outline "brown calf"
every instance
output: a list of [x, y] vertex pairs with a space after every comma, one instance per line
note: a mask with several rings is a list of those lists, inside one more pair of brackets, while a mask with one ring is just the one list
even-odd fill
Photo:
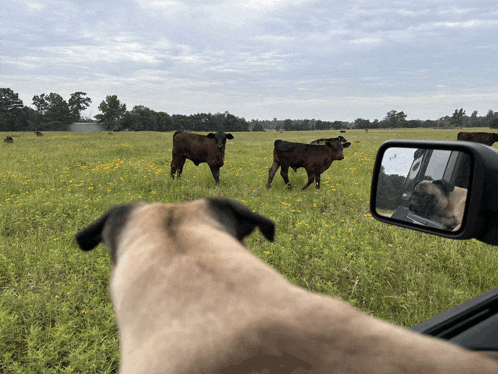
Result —
[[478, 142], [486, 145], [491, 146], [495, 143], [494, 142], [498, 141], [498, 134], [496, 133], [474, 132], [476, 133], [464, 132], [460, 132], [457, 137], [457, 140], [464, 141], [469, 141]]
[[288, 169], [290, 167], [296, 170], [300, 167], [305, 167], [308, 177], [308, 183], [301, 189], [304, 190], [316, 179], [316, 188], [320, 189], [320, 177], [322, 173], [328, 169], [333, 161], [344, 159], [343, 148], [349, 147], [352, 143], [328, 142], [324, 145], [311, 145], [284, 141], [277, 139], [274, 144], [273, 163], [269, 171], [269, 177], [267, 187], [269, 190], [276, 171], [281, 167], [281, 175], [289, 189], [292, 189], [288, 177]]
[[216, 186], [219, 186], [219, 169], [223, 166], [226, 140], [234, 138], [232, 134], [226, 134], [219, 130], [217, 133], [210, 133], [206, 136], [202, 135], [185, 132], [175, 132], [173, 136], [173, 144], [171, 168], [171, 175], [172, 179], [177, 172], [177, 178], [180, 178], [183, 168], [186, 159], [190, 159], [197, 166], [201, 163], [206, 162], [209, 166], [213, 176], [216, 182]]

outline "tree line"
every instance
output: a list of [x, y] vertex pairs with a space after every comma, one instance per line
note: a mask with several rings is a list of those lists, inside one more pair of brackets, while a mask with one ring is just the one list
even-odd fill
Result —
[[9, 88], [0, 88], [0, 131], [67, 131], [70, 124], [77, 122], [98, 122], [105, 130], [114, 131], [128, 130], [133, 131], [172, 131], [176, 130], [195, 131], [249, 131], [249, 123], [243, 118], [237, 117], [227, 112], [214, 114], [208, 113], [202, 113], [191, 115], [170, 115], [164, 112], [156, 112], [142, 105], [136, 106], [128, 112], [125, 104], [120, 101], [116, 95], [109, 95], [99, 105], [100, 114], [95, 115], [95, 119], [83, 118], [82, 113], [89, 106], [92, 101], [85, 92], [74, 92], [66, 102], [60, 95], [55, 93], [35, 95], [31, 101], [34, 108], [24, 105], [18, 94]]
[[313, 119], [257, 120], [247, 121], [228, 112], [220, 113], [202, 113], [186, 115], [157, 112], [142, 105], [134, 106], [131, 111], [114, 95], [109, 95], [99, 105], [99, 112], [94, 119], [81, 117], [92, 101], [84, 92], [73, 92], [67, 101], [60, 95], [55, 93], [36, 95], [32, 98], [32, 106], [25, 106], [17, 93], [9, 88], [0, 88], [0, 131], [67, 131], [70, 124], [77, 122], [96, 122], [109, 131], [172, 131], [176, 130], [193, 131], [263, 131], [267, 129], [290, 131], [331, 130], [349, 129], [414, 128], [419, 127], [434, 128], [481, 127], [498, 128], [498, 113], [490, 109], [485, 116], [479, 116], [476, 110], [469, 117], [463, 108], [455, 110], [451, 116], [442, 117], [436, 120], [406, 120], [407, 114], [392, 110], [381, 120], [373, 120], [358, 118], [351, 122], [345, 121], [325, 121]]

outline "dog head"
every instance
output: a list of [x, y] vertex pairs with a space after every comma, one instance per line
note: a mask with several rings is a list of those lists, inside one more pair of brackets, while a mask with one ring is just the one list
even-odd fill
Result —
[[444, 180], [431, 181], [425, 180], [418, 183], [415, 187], [409, 199], [409, 209], [419, 215], [428, 218], [443, 214], [448, 204], [452, 192], [454, 188], [450, 183]]
[[207, 221], [214, 227], [227, 232], [241, 242], [243, 238], [251, 233], [257, 226], [267, 240], [273, 241], [275, 226], [272, 221], [258, 214], [254, 213], [240, 203], [226, 199], [202, 199], [179, 205], [137, 202], [112, 207], [107, 212], [94, 222], [76, 234], [76, 239], [80, 248], [86, 251], [93, 249], [102, 241], [109, 249], [114, 264], [118, 262], [120, 244], [126, 239], [122, 232], [127, 232], [126, 237], [139, 237], [143, 234], [137, 232], [143, 227], [147, 235], [166, 235], [174, 242], [179, 227], [190, 224], [194, 226], [201, 221], [204, 225]]

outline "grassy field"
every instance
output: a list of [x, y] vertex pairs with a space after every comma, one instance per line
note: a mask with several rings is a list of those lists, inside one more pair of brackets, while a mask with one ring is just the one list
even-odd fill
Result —
[[403, 326], [410, 327], [464, 301], [498, 285], [498, 251], [491, 246], [475, 241], [453, 241], [379, 223], [370, 216], [368, 204], [372, 169], [377, 149], [384, 140], [395, 138], [454, 140], [459, 130], [416, 129], [412, 130], [348, 130], [345, 137], [354, 144], [345, 151], [345, 159], [334, 163], [322, 176], [322, 189], [317, 191], [312, 184], [304, 193], [300, 189], [308, 180], [304, 169], [289, 173], [293, 190], [288, 192], [278, 172], [269, 191], [266, 187], [274, 140], [278, 138], [291, 141], [309, 142], [317, 138], [337, 136], [339, 132], [233, 133], [235, 139], [227, 142], [225, 165], [221, 170], [220, 185], [217, 189], [206, 163], [197, 167], [187, 160], [181, 180], [170, 180], [169, 171], [173, 133], [122, 132], [111, 135], [105, 132], [83, 133], [49, 132], [39, 139], [32, 133], [0, 134], [13, 136], [14, 144], [2, 143], [0, 155], [0, 373], [116, 373], [119, 361], [118, 336], [112, 307], [108, 294], [110, 259], [104, 245], [86, 253], [78, 250], [74, 237], [75, 233], [103, 214], [110, 206], [138, 200], [178, 203], [205, 197], [223, 197], [237, 200], [277, 223], [276, 241], [269, 244], [257, 230], [244, 242], [250, 250], [295, 283], [307, 289], [346, 300], [362, 311]]

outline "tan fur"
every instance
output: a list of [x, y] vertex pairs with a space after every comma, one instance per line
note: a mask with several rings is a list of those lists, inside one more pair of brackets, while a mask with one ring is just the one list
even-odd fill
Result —
[[442, 192], [438, 187], [434, 185], [433, 181], [429, 181], [425, 180], [420, 182], [416, 185], [414, 190], [426, 194], [434, 195], [437, 201], [435, 209], [436, 213], [431, 216], [430, 218], [443, 224], [442, 229], [452, 229], [452, 231], [456, 231], [461, 228], [467, 196], [467, 189], [459, 187], [454, 187], [454, 190], [446, 196]]
[[444, 211], [444, 216], [448, 219], [454, 221], [456, 225], [453, 231], [457, 231], [461, 226], [463, 218], [467, 196], [467, 189], [455, 187], [448, 200], [448, 204]]
[[[119, 237], [116, 266], [112, 269], [110, 287], [111, 298], [115, 309], [120, 337], [121, 360], [120, 373], [268, 373], [271, 366], [271, 373], [426, 374], [438, 373], [457, 374], [498, 373], [498, 365], [495, 361], [445, 342], [415, 333], [359, 312], [343, 301], [309, 292], [290, 283], [280, 274], [250, 252], [213, 217], [205, 199], [179, 205], [155, 204], [140, 205], [132, 211]], [[104, 231], [103, 238], [107, 245], [112, 244]]]

